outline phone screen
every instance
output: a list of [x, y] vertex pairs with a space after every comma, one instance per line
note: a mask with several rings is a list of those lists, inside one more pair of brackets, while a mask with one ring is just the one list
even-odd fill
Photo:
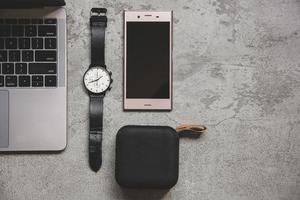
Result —
[[126, 98], [149, 99], [166, 99], [170, 98], [170, 46], [170, 22], [127, 22], [126, 44]]

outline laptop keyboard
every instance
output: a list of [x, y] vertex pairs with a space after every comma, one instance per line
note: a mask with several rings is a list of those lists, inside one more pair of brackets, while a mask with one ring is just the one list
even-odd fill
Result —
[[0, 19], [0, 88], [7, 87], [23, 88], [46, 87], [57, 87], [57, 19]]

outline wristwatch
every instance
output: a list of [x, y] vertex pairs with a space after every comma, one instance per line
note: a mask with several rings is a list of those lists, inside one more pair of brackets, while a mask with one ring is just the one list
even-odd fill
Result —
[[105, 30], [107, 26], [107, 19], [106, 15], [107, 9], [103, 8], [92, 8], [91, 11], [90, 23], [91, 33], [91, 63], [88, 69], [84, 75], [83, 81], [90, 98], [89, 118], [89, 161], [91, 169], [96, 172], [100, 169], [102, 162], [102, 143], [103, 121], [103, 99], [107, 91], [111, 90], [111, 85], [112, 81], [111, 77], [112, 73], [108, 71], [105, 62]]

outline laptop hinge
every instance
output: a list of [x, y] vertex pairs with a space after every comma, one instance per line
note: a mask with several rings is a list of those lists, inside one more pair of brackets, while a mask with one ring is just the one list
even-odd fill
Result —
[[6, 9], [31, 8], [51, 7], [57, 7], [66, 5], [64, 0], [0, 0], [0, 9]]

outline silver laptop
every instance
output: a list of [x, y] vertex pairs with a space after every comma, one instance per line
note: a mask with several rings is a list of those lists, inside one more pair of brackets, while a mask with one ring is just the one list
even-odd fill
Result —
[[63, 0], [1, 0], [0, 3], [0, 152], [15, 151], [61, 151], [66, 147], [67, 137], [66, 131], [67, 127], [67, 88], [66, 37], [66, 13], [63, 7], [65, 4]]

